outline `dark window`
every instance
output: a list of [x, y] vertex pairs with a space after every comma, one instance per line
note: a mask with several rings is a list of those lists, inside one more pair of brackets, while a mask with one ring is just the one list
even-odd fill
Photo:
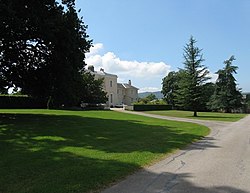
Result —
[[113, 103], [113, 94], [110, 94], [110, 102]]

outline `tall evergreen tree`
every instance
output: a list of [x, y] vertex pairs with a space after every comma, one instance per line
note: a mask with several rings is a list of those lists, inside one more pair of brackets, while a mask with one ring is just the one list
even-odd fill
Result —
[[242, 105], [242, 95], [240, 91], [237, 87], [236, 80], [233, 75], [237, 73], [237, 71], [238, 67], [233, 65], [232, 64], [236, 57], [232, 56], [229, 59], [224, 61], [225, 67], [217, 72], [218, 76], [218, 78], [216, 82], [215, 92], [210, 101], [210, 108], [213, 110], [222, 110], [226, 112], [230, 112], [234, 109], [239, 109]]
[[207, 69], [202, 63], [204, 61], [203, 56], [201, 52], [202, 50], [195, 46], [196, 40], [192, 37], [191, 37], [188, 44], [184, 47], [184, 67], [185, 75], [181, 82], [180, 83], [179, 87], [178, 94], [177, 93], [179, 103], [185, 108], [193, 111], [194, 112], [193, 116], [197, 116], [197, 112], [202, 103], [203, 99], [202, 95], [203, 97], [202, 91], [203, 93], [202, 85], [210, 78], [207, 76], [209, 72]]

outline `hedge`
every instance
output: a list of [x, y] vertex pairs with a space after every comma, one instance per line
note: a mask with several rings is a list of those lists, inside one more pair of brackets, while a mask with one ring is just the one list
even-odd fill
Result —
[[11, 109], [13, 109], [18, 108], [16, 109], [25, 108], [45, 108], [46, 106], [44, 105], [45, 103], [38, 99], [33, 98], [25, 95], [0, 95], [0, 108]]
[[80, 105], [82, 110], [104, 110], [105, 109], [105, 105], [101, 104], [93, 104], [87, 103], [83, 103]]
[[136, 111], [146, 111], [161, 110], [171, 110], [172, 108], [172, 106], [170, 105], [140, 105], [136, 104], [133, 106], [133, 110]]

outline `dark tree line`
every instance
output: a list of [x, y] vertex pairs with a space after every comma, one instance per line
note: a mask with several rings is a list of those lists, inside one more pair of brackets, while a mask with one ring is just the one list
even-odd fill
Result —
[[74, 0], [63, 0], [60, 2], [53, 0], [21, 0], [17, 1], [13, 0], [0, 0], [0, 57], [0, 93], [7, 93], [8, 88], [20, 88], [22, 94], [26, 94], [38, 98], [43, 98], [46, 102], [48, 107], [52, 106], [57, 107], [63, 104], [67, 106], [71, 106], [76, 104], [81, 100], [85, 100], [86, 91], [84, 87], [86, 80], [84, 76], [85, 54], [91, 46], [92, 42], [86, 32], [87, 27], [77, 13]]
[[212, 110], [217, 111], [219, 110], [227, 112], [231, 112], [232, 110], [239, 109], [242, 105], [242, 95], [240, 91], [237, 87], [236, 81], [233, 75], [236, 73], [237, 67], [232, 65], [232, 63], [235, 59], [233, 55], [229, 60], [224, 61], [225, 67], [217, 72], [218, 78], [215, 84], [207, 81], [210, 79], [207, 75], [209, 74], [207, 67], [202, 64], [204, 60], [202, 54], [202, 50], [195, 46], [196, 41], [192, 36], [184, 48], [184, 68], [176, 72], [171, 72], [163, 79], [162, 86], [162, 92], [168, 104], [171, 104], [173, 109], [178, 109], [191, 110], [194, 112], [194, 116], [197, 116], [198, 111]]

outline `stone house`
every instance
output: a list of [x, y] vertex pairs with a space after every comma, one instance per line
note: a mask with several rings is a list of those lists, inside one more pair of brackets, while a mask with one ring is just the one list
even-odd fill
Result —
[[139, 89], [131, 85], [131, 80], [128, 81], [128, 83], [118, 83], [117, 80], [118, 76], [116, 75], [105, 72], [101, 67], [100, 71], [95, 71], [93, 66], [88, 66], [88, 71], [92, 74], [94, 74], [96, 79], [104, 78], [103, 89], [107, 94], [108, 100], [106, 104], [110, 107], [120, 106], [125, 105], [130, 105], [138, 100], [138, 91]]

